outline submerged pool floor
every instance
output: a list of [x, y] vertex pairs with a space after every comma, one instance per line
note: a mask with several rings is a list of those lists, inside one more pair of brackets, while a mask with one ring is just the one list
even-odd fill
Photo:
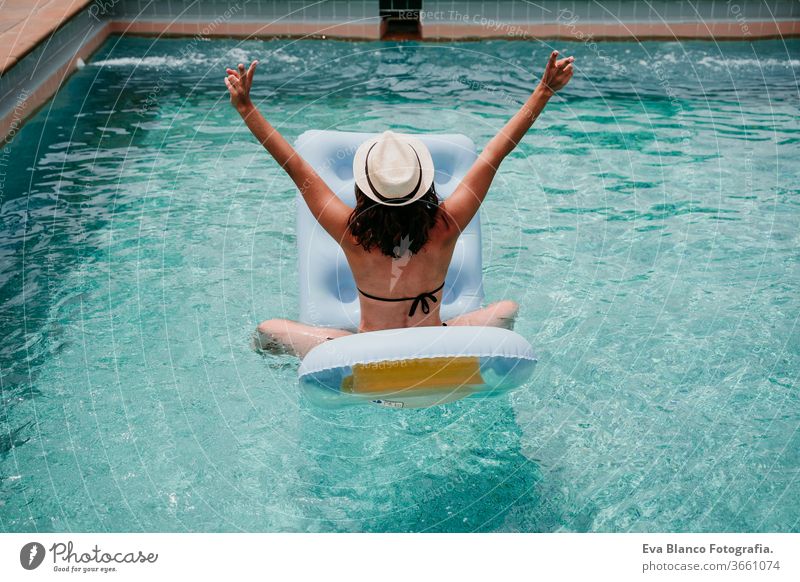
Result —
[[0, 530], [7, 531], [798, 531], [800, 527], [799, 269], [800, 223], [800, 128], [797, 115], [800, 41], [556, 44], [577, 57], [575, 78], [500, 170], [483, 210], [486, 299], [512, 298], [522, 305], [516, 330], [531, 341], [541, 358], [533, 381], [510, 396], [416, 411], [373, 409], [319, 410], [298, 395], [295, 358], [257, 355], [250, 348], [250, 332], [264, 318], [298, 315], [293, 185], [258, 146], [229, 105], [222, 81], [225, 65], [260, 58], [254, 92], [265, 114], [291, 140], [309, 128], [361, 131], [460, 132], [484, 145], [528, 94], [553, 45], [525, 42], [410, 44], [321, 41], [218, 41], [111, 38], [54, 100], [38, 113], [2, 152], [0, 410]]

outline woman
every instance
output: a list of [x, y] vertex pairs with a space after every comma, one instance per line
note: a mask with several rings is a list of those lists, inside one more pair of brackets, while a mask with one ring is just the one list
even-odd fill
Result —
[[[253, 134], [295, 182], [315, 218], [343, 249], [360, 293], [361, 319], [358, 332], [415, 326], [466, 325], [511, 327], [519, 307], [513, 301], [501, 301], [443, 323], [439, 317], [444, 280], [459, 235], [472, 219], [483, 201], [500, 164], [528, 131], [553, 94], [568, 83], [573, 73], [573, 57], [557, 60], [558, 52], [552, 51], [541, 82], [518, 112], [486, 146], [451, 196], [441, 203], [435, 193], [433, 181], [434, 168], [430, 154], [421, 141], [410, 136], [387, 132], [362, 144], [355, 155], [356, 209], [350, 208], [336, 196], [314, 170], [261, 114], [250, 100], [250, 92], [257, 61], [253, 61], [248, 69], [239, 63], [238, 70], [228, 69], [225, 81], [231, 101]], [[288, 350], [302, 357], [312, 348], [325, 341], [351, 334], [344, 330], [311, 326], [283, 319], [270, 319], [258, 325], [257, 336], [261, 347]]]

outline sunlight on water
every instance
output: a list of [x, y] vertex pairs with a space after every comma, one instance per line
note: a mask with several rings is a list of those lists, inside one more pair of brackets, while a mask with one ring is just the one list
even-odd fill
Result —
[[575, 79], [501, 168], [483, 211], [486, 299], [512, 298], [523, 305], [516, 330], [532, 342], [540, 358], [534, 381], [510, 396], [412, 412], [365, 408], [331, 411], [316, 409], [298, 394], [295, 358], [253, 353], [250, 334], [259, 320], [298, 314], [293, 185], [254, 141], [229, 105], [222, 81], [225, 66], [257, 57], [261, 62], [253, 90], [264, 113], [291, 141], [307, 129], [464, 133], [484, 145], [526, 97], [552, 46], [525, 42], [407, 44], [318, 41], [255, 42], [128, 39], [112, 38], [15, 137], [2, 160], [2, 317], [0, 437], [0, 529], [7, 531], [441, 531], [797, 531], [800, 334], [797, 329], [800, 232], [800, 128], [797, 115], [800, 42], [557, 44], [578, 59]]

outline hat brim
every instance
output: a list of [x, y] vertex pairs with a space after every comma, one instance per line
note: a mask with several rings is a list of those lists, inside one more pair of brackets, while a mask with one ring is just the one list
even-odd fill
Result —
[[411, 198], [402, 202], [394, 203], [388, 203], [380, 198], [370, 187], [366, 174], [366, 160], [369, 149], [382, 137], [378, 135], [363, 142], [356, 151], [353, 163], [354, 178], [357, 186], [364, 194], [375, 202], [389, 206], [405, 206], [418, 200], [427, 193], [433, 183], [435, 170], [430, 152], [423, 142], [417, 138], [406, 134], [396, 134], [399, 141], [411, 145], [419, 157], [421, 168], [421, 181], [417, 193]]

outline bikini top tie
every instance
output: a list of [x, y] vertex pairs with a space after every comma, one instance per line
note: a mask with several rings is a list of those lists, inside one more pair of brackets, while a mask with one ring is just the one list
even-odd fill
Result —
[[360, 293], [366, 297], [376, 300], [390, 302], [413, 301], [408, 314], [409, 317], [415, 316], [414, 315], [418, 306], [421, 306], [421, 310], [423, 314], [428, 314], [430, 310], [429, 300], [435, 303], [438, 301], [434, 294], [441, 290], [445, 285], [444, 281], [439, 287], [429, 292], [424, 292], [414, 297], [392, 298], [385, 298], [369, 294], [358, 288], [359, 293]]

